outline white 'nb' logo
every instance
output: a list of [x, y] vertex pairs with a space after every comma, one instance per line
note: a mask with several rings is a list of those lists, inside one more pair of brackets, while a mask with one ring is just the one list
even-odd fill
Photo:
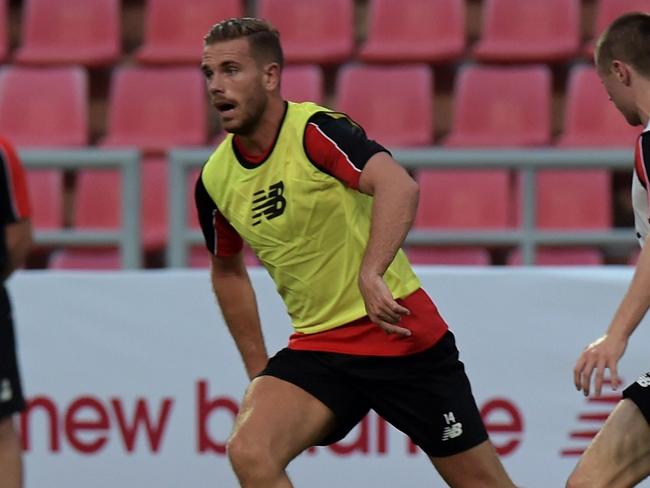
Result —
[[450, 439], [453, 439], [460, 436], [463, 432], [462, 427], [462, 423], [456, 423], [446, 427], [443, 431], [442, 441], [446, 441]]
[[13, 397], [13, 393], [9, 379], [4, 378], [0, 384], [0, 402], [6, 402], [10, 401]]

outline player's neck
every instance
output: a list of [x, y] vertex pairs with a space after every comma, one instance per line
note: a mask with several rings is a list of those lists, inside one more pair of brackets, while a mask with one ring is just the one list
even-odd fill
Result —
[[249, 135], [237, 135], [237, 141], [245, 151], [249, 155], [253, 156], [265, 154], [274, 142], [276, 138], [285, 113], [285, 102], [279, 97], [270, 99], [266, 109], [254, 131]]
[[635, 100], [639, 117], [642, 123], [643, 127], [647, 127], [650, 119], [650, 79], [643, 77], [641, 77], [635, 88]]

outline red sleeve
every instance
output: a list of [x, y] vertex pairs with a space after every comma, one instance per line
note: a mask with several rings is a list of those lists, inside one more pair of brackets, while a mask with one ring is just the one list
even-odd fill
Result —
[[206, 246], [210, 253], [219, 256], [233, 256], [242, 250], [243, 244], [243, 240], [238, 233], [221, 213], [205, 188], [199, 174], [195, 187], [195, 201], [200, 225], [203, 233]]
[[0, 137], [0, 221], [6, 223], [12, 223], [24, 219], [29, 218], [31, 214], [25, 174], [24, 170], [12, 145], [7, 141]]
[[238, 233], [220, 212], [217, 208], [214, 213], [213, 224], [215, 230], [216, 246], [216, 251], [215, 255], [220, 256], [231, 256], [235, 255], [241, 251], [243, 246], [243, 240]]
[[314, 165], [324, 172], [338, 179], [351, 188], [358, 189], [360, 175], [368, 160], [375, 154], [379, 152], [388, 152], [385, 148], [376, 142], [367, 138], [363, 129], [344, 116], [333, 117], [326, 112], [319, 112], [312, 117], [306, 127], [304, 138], [305, 152]]

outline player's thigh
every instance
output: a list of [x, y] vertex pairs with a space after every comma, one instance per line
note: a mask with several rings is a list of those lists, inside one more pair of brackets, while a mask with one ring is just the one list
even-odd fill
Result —
[[430, 457], [445, 457], [460, 453], [480, 444], [488, 438], [462, 363], [459, 359], [453, 335], [450, 331], [437, 344], [428, 350], [413, 355], [393, 358], [375, 359], [376, 366], [370, 370], [374, 377], [361, 379], [358, 386], [371, 401], [370, 406], [388, 422], [406, 434]]
[[650, 426], [636, 404], [628, 399], [624, 399], [617, 406], [607, 420], [602, 428], [583, 455], [570, 479], [569, 486], [589, 486], [593, 488], [602, 487], [613, 488], [633, 486], [641, 480], [650, 475]]
[[333, 428], [335, 420], [333, 412], [319, 400], [301, 388], [287, 381], [271, 376], [259, 376], [253, 380], [246, 393], [236, 420], [229, 444], [230, 451], [253, 450], [265, 456], [272, 456], [277, 463], [285, 465], [304, 450], [316, 444], [328, 435]]
[[456, 347], [453, 334], [449, 332], [434, 346], [428, 350], [409, 356], [376, 360], [377, 366], [373, 372], [374, 378], [359, 381], [364, 393], [371, 398], [371, 407], [391, 424], [409, 436], [430, 458], [440, 473], [452, 487], [507, 487], [512, 486], [488, 438], [487, 434]]

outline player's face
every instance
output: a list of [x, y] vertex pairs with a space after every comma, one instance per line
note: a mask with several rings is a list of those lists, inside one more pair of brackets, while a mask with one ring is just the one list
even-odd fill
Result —
[[623, 83], [617, 74], [611, 71], [605, 74], [599, 71], [599, 76], [608, 94], [610, 99], [625, 118], [630, 125], [635, 126], [642, 124], [637, 108], [634, 102], [632, 90], [630, 86]]
[[201, 68], [206, 78], [208, 91], [211, 98], [211, 102], [218, 112], [224, 130], [233, 133], [243, 135], [251, 134], [257, 126], [267, 106], [268, 94], [263, 84], [263, 71], [251, 54], [248, 41], [244, 38], [218, 42], [204, 47]]

